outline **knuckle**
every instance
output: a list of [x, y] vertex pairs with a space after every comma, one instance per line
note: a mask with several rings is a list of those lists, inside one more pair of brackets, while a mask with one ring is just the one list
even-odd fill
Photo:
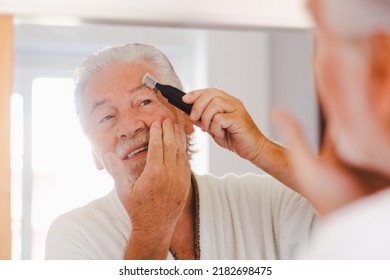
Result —
[[220, 112], [220, 102], [219, 102], [215, 100], [214, 101], [214, 102], [210, 104], [210, 109], [213, 113], [213, 115], [214, 115]]
[[223, 114], [219, 113], [215, 114], [215, 115], [213, 119], [213, 121], [217, 123], [221, 122], [224, 118]]
[[170, 150], [168, 151], [172, 151], [172, 152], [177, 150], [177, 146], [176, 144], [172, 142], [169, 142], [165, 144], [165, 149]]
[[150, 147], [157, 148], [161, 148], [162, 146], [162, 145], [161, 141], [157, 140], [150, 140], [149, 145]]

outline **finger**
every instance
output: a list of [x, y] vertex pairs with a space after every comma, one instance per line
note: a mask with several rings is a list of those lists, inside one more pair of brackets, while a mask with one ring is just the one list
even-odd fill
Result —
[[[202, 130], [206, 132], [210, 132], [210, 126], [214, 119], [217, 114], [226, 114], [234, 112], [238, 107], [234, 105], [235, 101], [232, 97], [224, 96], [209, 96], [205, 101], [202, 105], [201, 103], [202, 108], [201, 117], [200, 115], [202, 125], [201, 126]], [[202, 101], [200, 97], [199, 102]]]
[[196, 91], [194, 91], [188, 94], [190, 98], [194, 102], [190, 116], [191, 120], [196, 121], [202, 119], [204, 110], [214, 97], [226, 95], [227, 94], [218, 89], [207, 89]]
[[196, 121], [192, 120], [190, 116], [186, 114], [183, 114], [184, 118], [188, 121], [200, 128], [201, 128], [201, 124], [202, 125], [201, 121], [197, 120]]
[[184, 129], [179, 125], [178, 124], [174, 124], [174, 129], [177, 146], [178, 150], [182, 151], [186, 151], [187, 147], [187, 138]]
[[222, 97], [218, 96], [214, 96], [205, 107], [201, 116], [202, 128], [205, 132], [209, 132], [211, 123], [214, 121], [216, 115], [219, 114], [223, 114], [230, 113], [235, 110], [235, 107], [231, 105], [229, 99]]
[[231, 118], [227, 117], [228, 114], [216, 114], [213, 119], [211, 124], [209, 133], [217, 144], [231, 151], [234, 151], [233, 136], [233, 132], [229, 131], [229, 129], [232, 125], [232, 123]]
[[232, 126], [233, 122], [232, 118], [230, 116], [229, 118], [229, 113], [216, 113], [211, 121], [209, 129], [209, 133], [212, 134], [217, 137], [222, 138], [220, 137], [225, 137], [226, 133], [226, 130], [230, 128]]
[[316, 208], [319, 213], [325, 214], [363, 195], [361, 186], [353, 176], [344, 168], [335, 162], [324, 161], [322, 158], [315, 157], [311, 151], [308, 143], [305, 139], [301, 130], [297, 123], [292, 117], [287, 114], [282, 112], [278, 112], [273, 116], [284, 137], [287, 141], [290, 152], [289, 155], [299, 182], [300, 192], [307, 197]]
[[153, 122], [150, 129], [150, 133], [148, 149], [147, 160], [147, 166], [150, 165], [161, 165], [163, 162], [163, 148], [162, 133], [162, 129], [161, 125], [158, 121], [154, 121], [156, 122]]
[[105, 157], [108, 164], [108, 170], [107, 170], [113, 178], [116, 186], [118, 190], [122, 192], [129, 188], [128, 187], [130, 183], [127, 170], [126, 170], [125, 166], [118, 156], [111, 152], [106, 154]]
[[193, 104], [190, 116], [190, 118], [192, 121], [196, 121], [200, 119], [199, 109], [196, 108], [200, 105], [196, 105], [193, 103], [196, 103], [200, 96], [201, 96], [207, 92], [208, 91], [210, 90], [206, 89], [203, 89], [201, 90], [197, 90], [190, 92], [183, 96], [182, 100], [186, 103], [191, 104]]
[[196, 90], [189, 92], [185, 95], [184, 95], [182, 99], [185, 103], [189, 104], [193, 104], [199, 97], [200, 96], [205, 93], [209, 89], [202, 89], [200, 90]]
[[275, 111], [272, 115], [273, 120], [277, 126], [280, 133], [285, 141], [289, 151], [289, 157], [293, 167], [302, 191], [306, 194], [306, 192], [310, 192], [310, 188], [316, 183], [313, 177], [318, 168], [318, 162], [316, 162], [310, 147], [306, 140], [300, 127], [294, 118], [286, 112], [282, 111]]
[[175, 134], [173, 124], [171, 120], [167, 119], [163, 121], [162, 130], [163, 128], [163, 146], [164, 164], [169, 164], [167, 165], [175, 164], [176, 162], [177, 147]]
[[304, 134], [301, 128], [295, 119], [288, 113], [284, 111], [280, 110], [275, 110], [272, 115], [272, 118], [277, 126], [293, 158], [297, 161], [303, 159], [306, 161], [314, 156], [309, 144], [304, 136]]
[[184, 130], [180, 125], [176, 124], [175, 123], [174, 128], [177, 146], [177, 158], [176, 163], [178, 168], [180, 168], [189, 166], [189, 162], [187, 152], [187, 138], [185, 134]]

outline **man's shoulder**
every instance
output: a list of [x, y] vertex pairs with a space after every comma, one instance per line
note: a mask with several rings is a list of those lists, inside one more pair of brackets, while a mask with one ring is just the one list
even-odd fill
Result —
[[103, 259], [120, 258], [122, 245], [125, 241], [124, 236], [128, 236], [128, 233], [130, 224], [126, 215], [122, 215], [122, 211], [120, 202], [115, 192], [111, 192], [105, 196], [94, 200], [85, 205], [69, 211], [56, 218], [51, 224], [46, 237], [46, 259]]
[[288, 203], [288, 201], [296, 201], [292, 204], [299, 204], [303, 202], [306, 203], [306, 199], [280, 182], [270, 175], [266, 174], [247, 173], [240, 175], [229, 173], [222, 176], [216, 176], [209, 174], [196, 176], [200, 192], [203, 197], [211, 197], [216, 200], [220, 199], [222, 197], [233, 199], [235, 200], [239, 199], [258, 200], [260, 199], [268, 201], [277, 206], [277, 201], [283, 201], [284, 203]]
[[103, 219], [113, 211], [110, 210], [112, 202], [110, 202], [112, 194], [112, 192], [104, 196], [93, 200], [84, 205], [68, 211], [60, 215], [53, 221], [52, 226], [61, 225], [65, 225], [70, 226], [75, 224], [80, 225], [87, 224], [84, 222], [88, 221], [91, 222], [97, 219], [99, 220]]

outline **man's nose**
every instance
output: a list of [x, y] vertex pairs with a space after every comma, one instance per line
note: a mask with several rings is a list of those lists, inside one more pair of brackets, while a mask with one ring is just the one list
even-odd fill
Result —
[[120, 139], [124, 139], [133, 137], [134, 135], [143, 130], [146, 126], [143, 120], [138, 115], [131, 112], [127, 112], [127, 113], [120, 116], [118, 121], [117, 124], [117, 138]]

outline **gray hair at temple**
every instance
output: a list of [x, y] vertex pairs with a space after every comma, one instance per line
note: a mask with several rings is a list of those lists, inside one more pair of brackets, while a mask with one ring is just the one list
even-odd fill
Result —
[[390, 0], [319, 0], [320, 2], [322, 13], [327, 24], [331, 29], [333, 31], [343, 36], [352, 37], [364, 37], [372, 35], [376, 33], [390, 33]]
[[[75, 80], [74, 103], [77, 115], [79, 119], [82, 128], [85, 133], [87, 131], [84, 113], [81, 109], [82, 99], [86, 85], [91, 78], [98, 72], [102, 70], [109, 65], [115, 63], [129, 63], [144, 62], [151, 66], [158, 77], [160, 83], [171, 85], [183, 90], [182, 84], [169, 60], [160, 50], [153, 46], [144, 44], [126, 44], [120, 46], [108, 47], [91, 55], [84, 60], [77, 69], [75, 73]], [[187, 152], [190, 158], [193, 152], [190, 147], [192, 146], [190, 135], [188, 138]]]

